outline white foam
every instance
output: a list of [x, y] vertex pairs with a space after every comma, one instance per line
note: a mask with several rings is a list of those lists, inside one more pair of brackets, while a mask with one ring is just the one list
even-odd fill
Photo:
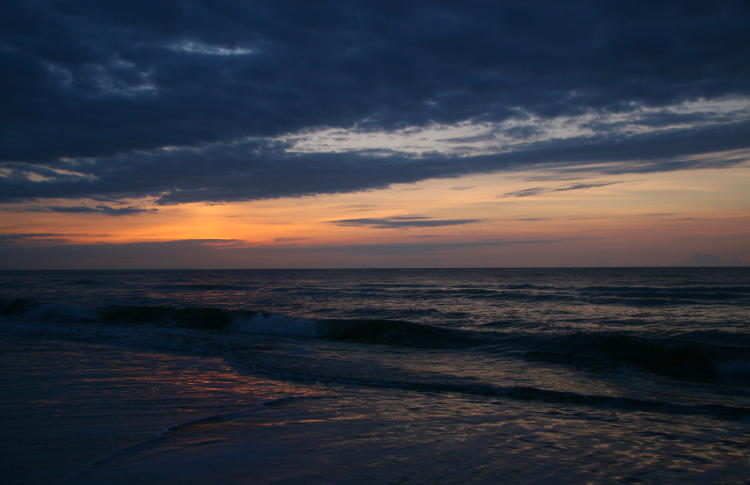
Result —
[[288, 336], [303, 337], [319, 337], [320, 333], [317, 322], [309, 320], [291, 318], [278, 315], [258, 313], [249, 318], [236, 318], [233, 322], [232, 328], [236, 331], [245, 333], [258, 334], [264, 334]]

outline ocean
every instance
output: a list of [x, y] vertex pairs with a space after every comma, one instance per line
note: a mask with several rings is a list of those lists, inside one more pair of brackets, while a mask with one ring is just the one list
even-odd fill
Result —
[[13, 483], [127, 484], [364, 483], [750, 483], [750, 268], [176, 270], [165, 271], [0, 271], [0, 322], [4, 428], [2, 474]]

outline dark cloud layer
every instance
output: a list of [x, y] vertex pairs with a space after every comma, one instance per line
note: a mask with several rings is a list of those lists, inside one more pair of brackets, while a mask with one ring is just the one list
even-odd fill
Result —
[[[484, 2], [381, 1], [261, 2], [240, 0], [83, 1], [57, 2], [7, 0], [0, 18], [0, 106], [0, 192], [3, 201], [54, 197], [157, 196], [161, 203], [243, 200], [359, 190], [424, 179], [547, 164], [607, 163], [612, 173], [665, 170], [701, 165], [701, 161], [679, 159], [688, 155], [749, 147], [750, 126], [746, 120], [712, 118], [714, 126], [703, 125], [701, 113], [665, 113], [650, 115], [643, 123], [656, 128], [683, 121], [691, 127], [637, 135], [621, 135], [614, 125], [590, 121], [591, 136], [527, 144], [509, 154], [464, 157], [433, 155], [417, 158], [402, 154], [339, 153], [291, 154], [286, 145], [267, 139], [289, 133], [331, 127], [377, 130], [466, 121], [500, 121], [526, 113], [543, 119], [564, 115], [574, 116], [591, 109], [611, 113], [705, 98], [750, 95], [750, 5], [747, 1], [573, 2]], [[506, 135], [523, 140], [534, 136], [533, 126], [508, 129]]]
[[[746, 161], [747, 155], [724, 159], [687, 157], [696, 154], [744, 147], [750, 139], [750, 122], [733, 126], [713, 127], [656, 135], [637, 135], [626, 137], [599, 136], [541, 142], [508, 153], [461, 158], [436, 154], [418, 158], [401, 154], [373, 157], [352, 153], [328, 153], [290, 154], [276, 143], [251, 141], [233, 144], [219, 144], [197, 149], [142, 152], [114, 156], [82, 167], [91, 178], [63, 176], [47, 182], [37, 182], [20, 177], [0, 178], [0, 201], [14, 201], [33, 198], [158, 196], [158, 204], [204, 201], [222, 202], [355, 191], [385, 187], [393, 183], [408, 183], [435, 177], [447, 177], [501, 170], [553, 167], [566, 171], [587, 170], [590, 163], [603, 164], [597, 169], [604, 174], [642, 173], [682, 169], [729, 166]], [[14, 163], [6, 165], [17, 170], [29, 170], [28, 166]]]

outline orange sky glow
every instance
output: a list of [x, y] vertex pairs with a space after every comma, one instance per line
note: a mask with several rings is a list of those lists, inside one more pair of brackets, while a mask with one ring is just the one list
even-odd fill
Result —
[[[39, 234], [24, 239], [23, 245], [33, 249], [52, 245], [113, 247], [111, 259], [104, 261], [46, 261], [44, 266], [67, 268], [82, 264], [109, 267], [169, 267], [173, 264], [195, 267], [313, 267], [590, 266], [716, 264], [747, 264], [750, 260], [750, 164], [723, 169], [701, 169], [648, 174], [594, 175], [569, 181], [549, 171], [505, 172], [424, 181], [359, 192], [221, 204], [191, 203], [155, 206], [148, 198], [129, 202], [155, 211], [115, 217], [99, 214], [33, 212], [27, 204], [6, 204], [1, 228], [4, 234]], [[174, 261], [154, 261], [145, 248], [144, 253], [118, 257], [117, 248], [140, 243], [160, 243], [193, 239], [201, 249]], [[411, 220], [439, 222], [433, 226], [408, 225]], [[392, 228], [377, 226], [379, 220], [396, 221]], [[73, 206], [88, 202], [67, 200], [63, 203]], [[441, 221], [457, 221], [443, 226]]]

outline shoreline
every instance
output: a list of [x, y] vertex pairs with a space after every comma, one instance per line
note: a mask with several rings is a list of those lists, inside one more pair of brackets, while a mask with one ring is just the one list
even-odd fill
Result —
[[2, 431], [3, 452], [0, 464], [4, 483], [11, 485], [27, 485], [57, 483], [70, 477], [112, 454], [152, 439], [166, 429], [191, 421], [249, 409], [265, 401], [295, 395], [302, 386], [241, 374], [218, 357], [196, 356], [106, 344], [28, 336], [3, 335], [0, 345], [0, 412], [6, 422]]

